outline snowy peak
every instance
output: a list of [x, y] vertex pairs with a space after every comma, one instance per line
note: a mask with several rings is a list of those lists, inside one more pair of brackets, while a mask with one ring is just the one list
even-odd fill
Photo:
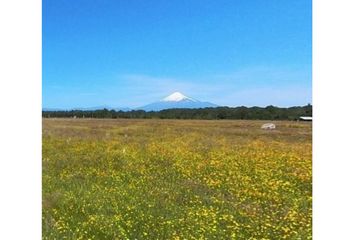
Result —
[[136, 109], [139, 109], [147, 111], [159, 111], [167, 109], [193, 109], [202, 108], [213, 107], [217, 107], [217, 105], [212, 103], [206, 102], [202, 102], [198, 100], [188, 97], [179, 92], [174, 92], [174, 93], [161, 100], [144, 106]]
[[164, 98], [162, 101], [169, 102], [176, 102], [188, 100], [190, 101], [197, 102], [197, 100], [191, 98], [186, 96], [179, 92], [175, 92], [170, 95]]

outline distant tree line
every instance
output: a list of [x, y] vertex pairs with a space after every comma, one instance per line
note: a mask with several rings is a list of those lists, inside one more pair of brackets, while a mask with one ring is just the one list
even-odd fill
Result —
[[309, 104], [305, 106], [299, 106], [286, 108], [282, 108], [273, 106], [261, 107], [219, 107], [213, 108], [191, 109], [168, 109], [155, 112], [153, 111], [147, 112], [143, 110], [121, 111], [110, 110], [106, 109], [90, 111], [75, 110], [65, 111], [43, 111], [41, 115], [45, 118], [127, 118], [150, 119], [206, 119], [210, 120], [221, 119], [238, 119], [261, 120], [297, 120], [301, 116], [312, 116], [312, 105]]

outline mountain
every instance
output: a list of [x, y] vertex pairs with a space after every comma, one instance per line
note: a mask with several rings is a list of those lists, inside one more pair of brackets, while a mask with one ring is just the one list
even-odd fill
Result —
[[107, 110], [124, 111], [129, 111], [132, 109], [125, 107], [116, 107], [118, 108], [111, 107], [107, 105], [101, 105], [103, 106], [87, 107], [69, 108], [70, 109], [58, 108], [43, 108], [42, 111], [76, 111], [74, 110], [81, 111], [93, 111], [107, 109]]
[[42, 111], [49, 111], [47, 112], [52, 111], [65, 111], [65, 109], [59, 108], [42, 108]]
[[119, 111], [129, 111], [132, 109], [125, 107], [116, 107], [116, 108], [106, 105], [103, 105], [99, 106], [92, 107], [80, 108], [75, 108], [71, 110], [91, 111], [102, 110], [103, 110], [103, 109]]
[[198, 100], [188, 97], [179, 92], [175, 92], [161, 100], [157, 102], [152, 103], [139, 108], [137, 109], [139, 110], [152, 111], [158, 111], [166, 109], [179, 108], [193, 108], [193, 109], [197, 108], [218, 107], [217, 105], [209, 102], [202, 102]]

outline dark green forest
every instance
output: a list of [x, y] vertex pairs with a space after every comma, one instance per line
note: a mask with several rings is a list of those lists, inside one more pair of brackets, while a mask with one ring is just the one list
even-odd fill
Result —
[[92, 111], [75, 110], [65, 111], [43, 111], [41, 115], [45, 118], [125, 118], [160, 119], [206, 119], [210, 120], [221, 119], [238, 119], [261, 120], [298, 120], [300, 116], [312, 116], [312, 105], [309, 104], [305, 106], [299, 106], [286, 108], [282, 108], [273, 106], [261, 107], [219, 107], [213, 108], [191, 109], [169, 109], [156, 112], [146, 112], [142, 110], [118, 111], [105, 109]]

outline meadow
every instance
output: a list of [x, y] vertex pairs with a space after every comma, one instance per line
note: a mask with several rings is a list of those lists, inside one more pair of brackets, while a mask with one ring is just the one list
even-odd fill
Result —
[[307, 122], [274, 121], [277, 127], [274, 131], [259, 129], [265, 121], [229, 120], [216, 121], [202, 120], [84, 119], [43, 119], [42, 172], [42, 229], [43, 239], [237, 239], [312, 239], [312, 124]]

